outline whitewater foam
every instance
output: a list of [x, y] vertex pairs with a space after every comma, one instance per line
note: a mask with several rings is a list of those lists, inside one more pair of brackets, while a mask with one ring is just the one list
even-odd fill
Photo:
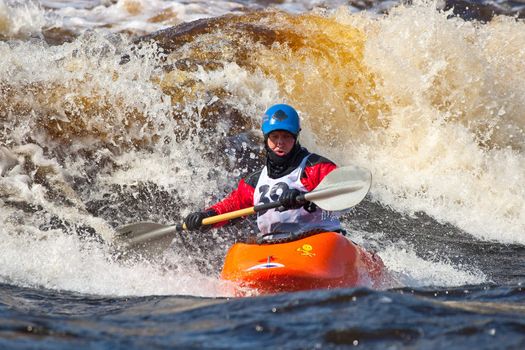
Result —
[[48, 21], [45, 16], [44, 12], [38, 4], [32, 1], [22, 2], [13, 2], [4, 0], [0, 0], [0, 38], [5, 37], [11, 39], [26, 39], [31, 36], [40, 34], [43, 27], [47, 25]]
[[[525, 243], [525, 178], [523, 100], [525, 71], [523, 22], [502, 18], [485, 25], [450, 18], [429, 3], [417, 4], [380, 17], [341, 10], [333, 14], [320, 11], [291, 18], [278, 13], [267, 13], [258, 25], [271, 26], [273, 17], [283, 38], [305, 38], [292, 50], [284, 44], [246, 46], [237, 49], [254, 52], [258, 60], [239, 62], [212, 57], [220, 63], [212, 70], [200, 65], [194, 70], [162, 69], [165, 62], [174, 64], [186, 51], [159, 55], [154, 44], [133, 51], [125, 36], [110, 34], [103, 29], [87, 32], [70, 43], [52, 47], [38, 41], [0, 42], [2, 145], [0, 152], [1, 242], [0, 274], [4, 281], [98, 294], [136, 295], [165, 294], [219, 295], [216, 278], [195, 271], [176, 253], [173, 258], [183, 269], [167, 272], [157, 265], [143, 262], [125, 266], [108, 258], [110, 254], [94, 242], [76, 237], [82, 223], [109, 240], [115, 232], [103, 218], [93, 217], [84, 207], [84, 203], [101, 199], [117, 187], [150, 182], [180, 199], [181, 215], [209, 204], [235, 185], [233, 177], [245, 173], [230, 171], [239, 160], [234, 157], [218, 157], [234, 147], [223, 142], [233, 126], [247, 132], [258, 132], [258, 116], [274, 101], [294, 102], [300, 110], [303, 124], [301, 142], [311, 150], [327, 156], [342, 165], [355, 164], [371, 168], [373, 175], [372, 199], [403, 213], [425, 212], [439, 221], [451, 223], [481, 240]], [[406, 285], [455, 285], [486, 282], [484, 274], [443, 261], [427, 261], [400, 247], [391, 247], [379, 253], [389, 268], [403, 275]], [[202, 127], [205, 109], [219, 103], [243, 117], [229, 123], [223, 119], [209, 131]], [[40, 30], [42, 23], [29, 30], [0, 26], [1, 35], [11, 37]], [[70, 229], [49, 228], [49, 222], [57, 218], [73, 225]], [[0, 8], [0, 21], [12, 23], [13, 11]], [[206, 40], [223, 48], [212, 32]], [[123, 54], [129, 54], [129, 62], [120, 65]], [[111, 217], [122, 224], [132, 218]], [[157, 3], [160, 9], [173, 3]], [[512, 37], [512, 45], [502, 38]]]
[[[517, 81], [525, 79], [525, 49], [525, 23], [509, 18], [500, 18], [487, 25], [464, 21], [458, 18], [449, 18], [447, 13], [435, 11], [433, 5], [426, 2], [416, 2], [414, 6], [400, 8], [372, 23], [367, 34], [365, 57], [368, 66], [377, 76], [377, 92], [387, 103], [389, 109], [383, 109], [381, 120], [382, 125], [366, 135], [351, 156], [359, 162], [371, 168], [374, 175], [373, 194], [383, 203], [405, 213], [423, 211], [444, 222], [450, 222], [480, 239], [511, 243], [525, 243], [525, 213], [523, 199], [525, 195], [525, 136], [525, 111], [523, 106], [524, 86]], [[506, 34], [513, 38], [513, 45], [504, 44]], [[348, 22], [352, 23], [353, 17], [345, 17]], [[352, 161], [342, 156], [343, 161]]]

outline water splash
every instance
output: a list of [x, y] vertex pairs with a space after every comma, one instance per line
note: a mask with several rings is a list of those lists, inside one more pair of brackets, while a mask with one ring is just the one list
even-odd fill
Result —
[[26, 39], [32, 36], [40, 34], [43, 27], [47, 25], [48, 21], [45, 16], [44, 13], [39, 4], [33, 1], [23, 1], [25, 2], [0, 0], [0, 39]]
[[392, 279], [389, 283], [394, 284], [398, 282], [399, 286], [422, 287], [427, 286], [436, 286], [449, 287], [473, 284], [481, 284], [487, 282], [487, 278], [484, 273], [471, 267], [458, 265], [437, 257], [434, 259], [424, 259], [418, 256], [413, 249], [390, 246], [379, 253], [388, 268]]
[[383, 116], [388, 127], [370, 135], [374, 141], [361, 145], [362, 159], [373, 167], [377, 186], [374, 191], [384, 203], [409, 212], [421, 210], [443, 221], [451, 222], [479, 238], [507, 242], [523, 242], [524, 207], [523, 202], [525, 188], [521, 185], [525, 172], [523, 158], [525, 121], [523, 117], [523, 104], [518, 102], [525, 96], [525, 91], [514, 79], [525, 76], [525, 66], [514, 58], [525, 56], [525, 50], [496, 43], [513, 29], [517, 34], [510, 34], [517, 42], [525, 42], [522, 28], [525, 23], [502, 17], [487, 25], [448, 18], [447, 13], [436, 12], [426, 2], [409, 8], [402, 7], [377, 22], [367, 42], [366, 59], [372, 70], [379, 77], [378, 92], [388, 103], [390, 111]]
[[[137, 265], [137, 271], [110, 260], [96, 242], [85, 243], [79, 238], [100, 235], [110, 240], [114, 226], [141, 219], [172, 224], [193, 209], [201, 208], [221, 197], [236, 184], [230, 173], [241, 176], [254, 169], [260, 156], [259, 115], [274, 101], [296, 104], [301, 113], [303, 128], [300, 141], [311, 150], [327, 155], [340, 164], [356, 163], [372, 169], [374, 176], [373, 199], [406, 214], [422, 211], [438, 220], [451, 223], [480, 239], [523, 243], [525, 183], [523, 99], [524, 51], [523, 22], [501, 17], [488, 24], [466, 22], [435, 10], [433, 3], [418, 3], [409, 7], [400, 7], [386, 16], [356, 15], [344, 9], [293, 15], [273, 10], [207, 20], [149, 36], [158, 41], [134, 43], [126, 36], [100, 31], [87, 31], [71, 42], [56, 47], [36, 40], [0, 42], [0, 119], [2, 123], [0, 162], [0, 195], [6, 260], [1, 276], [20, 284], [32, 284], [97, 293], [161, 293], [208, 295], [204, 289], [187, 287], [210, 275], [194, 272], [179, 251], [173, 257], [185, 268], [171, 278], [157, 265]], [[484, 280], [478, 274], [433, 262], [432, 276], [412, 274], [408, 285], [433, 281], [446, 285]], [[86, 264], [96, 266], [83, 274], [85, 280], [96, 281], [96, 273], [104, 270], [107, 276], [92, 285], [73, 276], [73, 269], [84, 270]], [[37, 260], [25, 255], [25, 263], [18, 265], [12, 260], [28, 243]], [[207, 253], [214, 257], [224, 255], [228, 243], [225, 238]], [[59, 269], [74, 254], [71, 271]], [[119, 292], [110, 287], [110, 279], [122, 281]], [[27, 237], [46, 237], [40, 245]], [[146, 275], [156, 281], [148, 286], [143, 281]], [[387, 265], [400, 270], [386, 254]], [[161, 284], [167, 278], [174, 282], [169, 288]], [[35, 272], [38, 265], [46, 266], [41, 273]], [[506, 44], [508, 36], [518, 45]]]

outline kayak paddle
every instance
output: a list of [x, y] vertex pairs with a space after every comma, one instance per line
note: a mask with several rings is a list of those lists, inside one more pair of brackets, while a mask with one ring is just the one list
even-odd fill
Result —
[[[328, 174], [313, 191], [300, 195], [297, 200], [311, 201], [324, 210], [333, 211], [348, 209], [360, 203], [369, 191], [371, 184], [371, 172], [367, 169], [355, 166], [348, 166], [337, 168]], [[185, 224], [169, 225], [171, 226], [148, 222], [141, 222], [127, 225], [117, 229], [116, 241], [121, 245], [127, 248], [135, 247], [139, 245], [155, 243], [160, 249], [168, 247], [173, 239], [172, 234], [179, 232], [186, 229]], [[253, 214], [261, 211], [280, 207], [281, 203], [277, 201], [257, 205], [253, 207], [243, 209], [210, 217], [203, 219], [202, 225], [209, 225]]]

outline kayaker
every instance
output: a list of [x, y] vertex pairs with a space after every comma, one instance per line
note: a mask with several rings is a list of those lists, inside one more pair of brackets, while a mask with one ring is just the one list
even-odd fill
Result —
[[[337, 167], [335, 163], [324, 157], [310, 152], [305, 148], [301, 146], [298, 139], [301, 128], [298, 113], [294, 108], [285, 104], [276, 104], [268, 109], [263, 116], [262, 125], [266, 155], [266, 165], [260, 170], [255, 172], [240, 180], [236, 189], [229, 194], [226, 198], [203, 211], [193, 212], [185, 218], [184, 222], [188, 230], [203, 229], [202, 222], [204, 218], [254, 206], [258, 204], [281, 200], [282, 207], [257, 213], [257, 222], [261, 237], [270, 236], [282, 233], [303, 233], [315, 230], [320, 231], [341, 231], [340, 224], [337, 213], [328, 212], [316, 207], [312, 202], [300, 202], [296, 199], [300, 194], [314, 190], [325, 176]], [[223, 226], [225, 222], [213, 227]]]

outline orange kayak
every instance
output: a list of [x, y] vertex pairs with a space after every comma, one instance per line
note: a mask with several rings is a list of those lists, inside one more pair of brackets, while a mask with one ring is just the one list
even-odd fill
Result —
[[221, 276], [222, 279], [233, 282], [236, 287], [235, 294], [240, 296], [254, 294], [265, 294], [306, 290], [345, 287], [352, 287], [362, 285], [377, 287], [382, 279], [385, 267], [380, 257], [365, 250], [338, 233], [332, 232], [325, 232], [286, 243], [270, 244], [252, 244], [238, 243], [232, 246], [226, 256]]

